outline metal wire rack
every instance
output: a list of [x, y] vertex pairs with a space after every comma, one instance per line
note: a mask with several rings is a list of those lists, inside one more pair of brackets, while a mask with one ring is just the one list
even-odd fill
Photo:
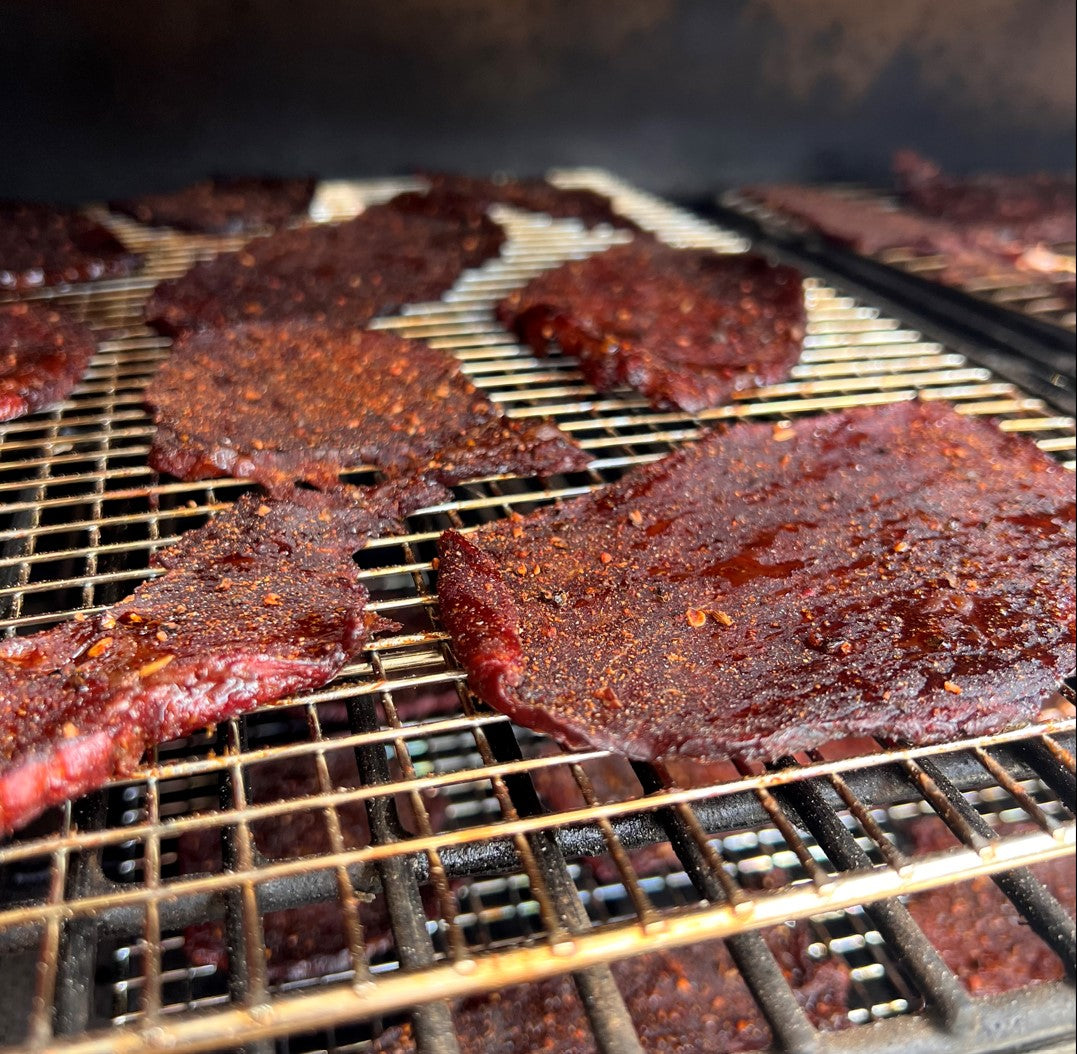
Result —
[[[437, 535], [585, 492], [693, 438], [714, 419], [773, 418], [917, 396], [953, 400], [963, 413], [994, 416], [1073, 467], [1074, 423], [932, 340], [814, 278], [806, 278], [809, 332], [792, 378], [700, 415], [655, 411], [631, 393], [595, 394], [568, 359], [537, 359], [513, 343], [492, 318], [491, 304], [534, 273], [622, 238], [623, 234], [503, 211], [510, 238], [501, 258], [467, 274], [443, 300], [376, 323], [444, 348], [510, 417], [551, 415], [594, 456], [588, 473], [548, 479], [488, 479], [455, 489], [454, 500], [411, 516], [406, 535], [374, 539], [358, 557], [374, 608], [401, 623], [327, 687], [155, 750], [131, 778], [50, 813], [0, 848], [0, 969], [7, 1043], [35, 1051], [267, 1049], [361, 1051], [386, 1023], [408, 1014], [424, 1051], [457, 1051], [448, 1000], [570, 972], [584, 1000], [597, 1050], [638, 1051], [635, 1030], [607, 963], [643, 952], [724, 937], [780, 1051], [855, 1051], [899, 1043], [912, 1051], [997, 1050], [1019, 1037], [1030, 1049], [1072, 1034], [1074, 921], [1026, 868], [1074, 852], [1074, 719], [1065, 699], [1035, 727], [931, 748], [869, 741], [842, 755], [814, 754], [736, 773], [719, 783], [679, 785], [664, 769], [636, 765], [634, 789], [603, 797], [587, 775], [603, 752], [562, 752], [472, 700], [438, 621], [432, 559]], [[116, 601], [147, 575], [149, 554], [225, 505], [243, 488], [233, 480], [181, 484], [150, 472], [145, 460], [152, 431], [140, 392], [169, 345], [140, 324], [141, 303], [154, 284], [234, 242], [149, 231], [110, 217], [121, 237], [147, 255], [143, 273], [128, 280], [40, 293], [91, 322], [102, 341], [89, 375], [70, 399], [52, 411], [0, 427], [0, 626], [25, 633]], [[920, 890], [988, 874], [1062, 963], [1068, 979], [993, 998], [974, 998], [912, 921], [903, 899]], [[814, 955], [840, 957], [851, 969], [850, 1030], [823, 1035], [812, 1027], [759, 933], [794, 918], [811, 920]], [[610, 194], [619, 209], [673, 244], [739, 251], [745, 242], [597, 171], [575, 170], [552, 178]], [[265, 950], [274, 912], [328, 904], [339, 939], [338, 954], [309, 977], [276, 978]], [[330, 221], [407, 185], [388, 181], [322, 187], [314, 214]], [[300, 818], [319, 828], [315, 854], [267, 856], [259, 830]], [[957, 836], [952, 849], [921, 853], [902, 834], [909, 817], [935, 815]], [[193, 927], [219, 924], [228, 961], [198, 962], [191, 950]], [[260, 766], [303, 765], [307, 775], [283, 794], [258, 792]], [[548, 801], [541, 777], [555, 772], [574, 786], [579, 804]], [[183, 856], [185, 839], [208, 839], [218, 859], [202, 871]], [[635, 852], [661, 845], [667, 854], [658, 872], [637, 871]]]
[[[1050, 246], [1053, 270], [1035, 270], [1015, 264], [1008, 267], [1000, 263], [997, 271], [976, 277], [969, 276], [957, 284], [946, 278], [947, 283], [977, 299], [1071, 331], [1077, 329], [1077, 316], [1074, 311], [1072, 294], [1066, 295], [1064, 288], [1074, 282], [1073, 266], [1075, 247], [1070, 243]], [[930, 281], [941, 282], [953, 262], [946, 254], [933, 253], [911, 246], [900, 246], [873, 253], [869, 258]], [[797, 226], [796, 222], [736, 192], [722, 197], [728, 206], [747, 215], [762, 219], [771, 226]], [[885, 194], [859, 186], [836, 185], [825, 189], [838, 196], [900, 211], [900, 204]]]

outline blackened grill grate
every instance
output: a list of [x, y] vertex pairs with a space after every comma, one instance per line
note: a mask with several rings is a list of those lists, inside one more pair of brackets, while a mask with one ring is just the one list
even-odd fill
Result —
[[[410, 1007], [417, 1034], [431, 1052], [457, 1049], [444, 999], [571, 971], [587, 1001], [596, 1043], [605, 1052], [638, 1049], [605, 962], [639, 952], [725, 936], [770, 1025], [776, 1049], [852, 1051], [901, 1042], [911, 1050], [991, 1051], [1019, 1036], [1029, 1044], [1066, 1037], [1074, 1003], [1071, 983], [1044, 984], [1013, 997], [972, 1000], [914, 928], [897, 897], [919, 889], [1073, 853], [1074, 722], [1069, 715], [1014, 733], [928, 748], [866, 744], [857, 758], [804, 758], [718, 786], [675, 789], [656, 770], [638, 766], [639, 793], [550, 812], [529, 777], [542, 767], [568, 771], [587, 795], [580, 768], [602, 752], [549, 753], [533, 736], [473, 704], [437, 619], [430, 560], [441, 528], [464, 528], [583, 492], [694, 437], [708, 421], [738, 417], [772, 418], [915, 396], [951, 399], [966, 413], [994, 415], [1073, 466], [1074, 422], [879, 311], [809, 277], [809, 335], [794, 377], [698, 417], [652, 410], [632, 393], [597, 395], [566, 359], [538, 360], [511, 343], [489, 313], [495, 299], [545, 267], [617, 241], [622, 235], [505, 212], [511, 239], [502, 259], [466, 276], [444, 300], [379, 322], [453, 352], [473, 379], [513, 416], [551, 415], [595, 457], [588, 474], [539, 480], [491, 479], [458, 488], [453, 502], [412, 516], [407, 536], [374, 540], [359, 557], [376, 608], [405, 623], [324, 689], [155, 751], [135, 777], [53, 812], [1, 849], [0, 968], [5, 978], [4, 1015], [12, 1043], [43, 1051], [209, 1049], [355, 1050]], [[238, 494], [234, 481], [188, 484], [159, 479], [145, 465], [151, 427], [140, 405], [141, 388], [168, 348], [138, 322], [142, 301], [157, 280], [234, 243], [150, 232], [114, 219], [123, 237], [149, 253], [145, 273], [134, 279], [45, 294], [91, 321], [104, 338], [90, 375], [70, 400], [55, 411], [0, 427], [0, 600], [7, 632], [27, 632], [115, 601], [146, 576], [148, 555]], [[852, 1021], [892, 1020], [827, 1036], [813, 1032], [759, 937], [758, 929], [793, 917], [813, 920], [817, 954], [839, 954], [853, 967]], [[265, 913], [318, 901], [336, 902], [348, 946], [338, 972], [307, 982], [267, 985], [262, 936]], [[673, 243], [736, 251], [744, 242], [595, 171], [560, 173], [559, 181], [611, 193], [620, 209]], [[265, 860], [251, 828], [301, 809], [323, 817], [332, 851], [304, 860]], [[319, 789], [289, 800], [250, 803], [246, 789], [251, 766], [287, 756], [310, 757]], [[1073, 971], [1073, 921], [1026, 882], [1003, 880], [1023, 914]], [[902, 824], [911, 814], [938, 810], [964, 845], [947, 853], [919, 854], [902, 845]], [[184, 948], [186, 926], [221, 918], [230, 941], [230, 969], [192, 966]], [[181, 875], [176, 858], [181, 833], [215, 831], [226, 865], [214, 874]], [[401, 188], [401, 183], [323, 186], [318, 217], [331, 219]], [[359, 898], [385, 898], [394, 928], [392, 949], [366, 955]], [[669, 841], [680, 859], [658, 875], [637, 875], [627, 851]], [[365, 801], [371, 820], [371, 844], [346, 848], [339, 807]], [[403, 722], [397, 708], [418, 694], [458, 692], [450, 712]], [[337, 750], [356, 754], [363, 782], [335, 788], [320, 760]], [[444, 801], [446, 821], [435, 829], [427, 806], [431, 793]], [[598, 881], [589, 857], [611, 861], [618, 878]], [[416, 819], [405, 829], [392, 806], [406, 798]], [[762, 891], [752, 876], [778, 869], [776, 888]]]

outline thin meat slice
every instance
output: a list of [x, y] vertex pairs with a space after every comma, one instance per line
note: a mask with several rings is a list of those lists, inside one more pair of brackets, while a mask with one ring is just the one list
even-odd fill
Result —
[[0, 833], [10, 832], [51, 806], [132, 771], [147, 748], [331, 679], [361, 648], [379, 620], [363, 611], [368, 596], [351, 557], [370, 534], [396, 523], [402, 514], [429, 499], [422, 487], [385, 486], [360, 505], [336, 497], [306, 492], [289, 501], [264, 501], [252, 494], [152, 557], [152, 566], [162, 572], [113, 608], [28, 636], [0, 641]]
[[466, 379], [451, 355], [386, 332], [354, 330], [298, 322], [241, 326], [190, 334], [181, 340], [145, 391], [158, 427], [149, 461], [155, 468], [187, 480], [226, 475], [255, 479], [274, 489], [287, 489], [300, 479], [319, 487], [338, 487], [340, 472], [368, 464], [392, 475], [429, 475], [446, 484], [489, 475], [554, 473], [583, 467], [589, 459], [550, 422], [510, 422]]
[[46, 407], [66, 397], [83, 377], [96, 349], [96, 341], [90, 329], [49, 308], [20, 304], [0, 305], [0, 422], [11, 420]]
[[[908, 905], [911, 914], [954, 973], [974, 995], [985, 996], [1011, 991], [1035, 983], [1062, 980], [1066, 969], [1057, 955], [1039, 938], [989, 876], [979, 876], [971, 880], [923, 891], [910, 897]], [[1071, 856], [1040, 863], [1029, 869], [1072, 917], [1077, 911], [1074, 862]], [[908, 831], [918, 854], [943, 851], [959, 843], [941, 821], [926, 817], [911, 824]]]
[[445, 173], [428, 173], [423, 176], [430, 185], [428, 190], [402, 193], [391, 199], [390, 204], [394, 208], [438, 216], [468, 216], [476, 212], [482, 212], [494, 205], [505, 205], [524, 211], [540, 213], [559, 219], [575, 219], [588, 229], [601, 225], [638, 232], [642, 230], [635, 222], [617, 213], [608, 197], [590, 189], [567, 189], [558, 187], [542, 179], [512, 179], [500, 180]]
[[140, 257], [126, 248], [106, 227], [77, 211], [43, 204], [0, 201], [0, 290], [20, 290], [126, 276], [138, 265]]
[[1001, 432], [992, 422], [961, 416], [945, 404], [911, 402], [797, 420], [793, 425], [741, 424], [718, 431], [600, 492], [468, 535], [446, 532], [440, 540], [439, 585], [442, 617], [476, 694], [520, 722], [574, 747], [603, 747], [635, 758], [772, 759], [846, 736], [900, 737], [917, 743], [985, 733], [1027, 722], [1074, 668], [1074, 478], [1026, 438]]
[[649, 240], [637, 239], [581, 261], [571, 261], [536, 278], [497, 306], [498, 319], [541, 355], [554, 343], [579, 360], [581, 371], [590, 383], [603, 392], [626, 385], [641, 392], [654, 407], [676, 407], [690, 412], [726, 403], [735, 392], [784, 379], [799, 358], [806, 321], [800, 273], [789, 267], [771, 264], [756, 255], [723, 255], [704, 250], [673, 249]]
[[899, 191], [906, 204], [923, 215], [937, 217], [962, 227], [987, 227], [997, 229], [1029, 244], [1073, 242], [1077, 236], [1077, 187], [1072, 174], [1066, 176], [1043, 173], [1016, 175], [985, 174], [962, 178], [947, 175], [936, 164], [906, 149], [895, 154], [893, 167]]
[[[613, 964], [612, 970], [643, 1049], [650, 1054], [754, 1051], [768, 1046], [771, 1037], [766, 1022], [723, 944], [712, 942], [673, 951], [650, 953]], [[588, 1019], [571, 980], [559, 977], [466, 999], [453, 1008], [454, 1026], [461, 1050], [476, 1054], [594, 1054], [598, 1051]], [[829, 1031], [846, 1028], [849, 973], [844, 964], [832, 959], [816, 960], [807, 955], [810, 931], [802, 924], [765, 931], [764, 937], [801, 1006], [818, 1029]], [[403, 1054], [417, 1049], [410, 1025], [388, 1029], [373, 1045], [375, 1054]]]
[[306, 216], [318, 182], [312, 178], [290, 179], [239, 177], [204, 180], [175, 191], [150, 194], [108, 203], [111, 210], [127, 215], [148, 226], [167, 227], [190, 232], [226, 235], [280, 228]]
[[[255, 806], [286, 800], [291, 806], [287, 812], [251, 822], [251, 833], [257, 852], [269, 862], [331, 855], [335, 850], [322, 806], [304, 807], [306, 799], [325, 793], [313, 754], [286, 757], [248, 766], [248, 801]], [[312, 979], [351, 969], [348, 937], [342, 906], [334, 899], [265, 913], [262, 920], [269, 982], [274, 984]], [[182, 874], [220, 873], [223, 865], [219, 830], [203, 828], [181, 835], [177, 848], [179, 868]], [[184, 950], [193, 965], [228, 969], [229, 955], [222, 922], [212, 921], [189, 926], [184, 933]], [[394, 940], [384, 896], [377, 896], [369, 902], [361, 900], [358, 909], [366, 955], [373, 956], [390, 948]], [[345, 851], [371, 844], [365, 801], [348, 799], [334, 806]], [[325, 752], [329, 788], [335, 791], [362, 785], [353, 750], [344, 749]], [[434, 794], [424, 796], [424, 806], [432, 830], [440, 829], [444, 816], [444, 799]], [[398, 803], [402, 823], [413, 832], [419, 830], [407, 798], [403, 796]], [[429, 910], [436, 911], [436, 897], [427, 892]]]
[[451, 288], [463, 272], [497, 255], [505, 238], [501, 227], [481, 213], [446, 219], [405, 212], [384, 205], [371, 207], [354, 219], [340, 224], [311, 225], [253, 240], [239, 252], [225, 254], [194, 266], [180, 278], [157, 285], [146, 306], [148, 324], [168, 334], [245, 322], [305, 319], [359, 327], [376, 316], [393, 313], [405, 304], [435, 299]]

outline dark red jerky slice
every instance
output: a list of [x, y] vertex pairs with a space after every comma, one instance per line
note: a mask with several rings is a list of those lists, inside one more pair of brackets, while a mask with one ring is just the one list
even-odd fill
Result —
[[0, 290], [20, 290], [126, 276], [137, 266], [140, 257], [130, 251], [105, 227], [77, 211], [35, 203], [0, 202]]
[[771, 759], [846, 736], [885, 736], [927, 743], [1026, 723], [1074, 668], [1074, 505], [1072, 476], [1025, 439], [938, 403], [907, 403], [798, 420], [790, 426], [738, 424], [632, 473], [607, 489], [520, 520], [490, 525], [466, 537], [449, 531], [440, 540], [439, 586], [441, 614], [476, 694], [515, 719], [572, 747], [597, 746], [638, 758]]
[[20, 304], [0, 305], [0, 422], [14, 419], [46, 407], [68, 395], [83, 376], [96, 349], [96, 341], [90, 329], [49, 308]]
[[175, 191], [143, 195], [135, 198], [110, 202], [111, 210], [130, 216], [146, 226], [169, 227], [185, 231], [225, 235], [279, 228], [307, 215], [317, 183], [313, 178], [287, 179], [263, 178], [218, 178], [199, 182]]
[[910, 151], [899, 151], [894, 158], [895, 177], [902, 199], [919, 213], [940, 218], [959, 227], [999, 229], [1029, 244], [1073, 242], [1077, 236], [1077, 188], [1072, 174], [1067, 176], [1042, 173], [1015, 175], [988, 174], [959, 178], [947, 175], [934, 163]]
[[[950, 968], [975, 996], [1000, 994], [1035, 983], [1062, 979], [1065, 972], [1062, 962], [1034, 932], [988, 875], [914, 894], [908, 901], [909, 911]], [[1072, 916], [1077, 914], [1077, 893], [1073, 857], [1065, 857], [1032, 866], [1033, 874]], [[940, 819], [926, 818], [916, 821], [907, 828], [917, 854], [945, 851], [959, 844]]]
[[541, 355], [554, 343], [579, 361], [582, 374], [600, 391], [625, 386], [638, 390], [655, 406], [695, 411], [727, 402], [734, 392], [784, 379], [799, 357], [806, 323], [800, 272], [753, 255], [723, 255], [703, 250], [673, 249], [652, 241], [639, 239], [580, 261], [572, 261], [540, 276], [501, 302], [497, 310], [499, 320]]
[[589, 228], [600, 225], [640, 232], [641, 228], [633, 221], [617, 213], [608, 197], [592, 190], [559, 188], [542, 179], [496, 180], [452, 174], [435, 173], [423, 175], [430, 185], [429, 191], [409, 192], [397, 196], [390, 201], [393, 208], [438, 216], [465, 216], [484, 211], [494, 205], [505, 205], [525, 211], [540, 213], [559, 219], [576, 219]]
[[589, 458], [550, 422], [510, 422], [464, 376], [454, 358], [423, 343], [382, 332], [326, 328], [311, 323], [297, 322], [243, 326], [189, 334], [178, 343], [145, 392], [158, 427], [149, 461], [155, 468], [187, 480], [229, 475], [257, 480], [274, 489], [287, 488], [300, 479], [322, 488], [338, 486], [341, 471], [369, 464], [391, 475], [428, 475], [448, 484], [490, 475], [550, 474], [584, 467]]
[[148, 302], [145, 315], [150, 325], [171, 335], [187, 329], [219, 327], [237, 323], [304, 319], [358, 327], [377, 316], [391, 314], [407, 303], [434, 300], [450, 289], [463, 272], [497, 255], [505, 238], [501, 227], [485, 216], [477, 214], [460, 221], [407, 213], [384, 205], [371, 207], [351, 221], [286, 230], [251, 242], [241, 250], [194, 266], [180, 278], [158, 284]]
[[[281, 800], [296, 803], [289, 811], [250, 825], [256, 850], [269, 861], [323, 856], [334, 851], [322, 808], [300, 808], [301, 800], [324, 793], [312, 756], [294, 756], [249, 766], [250, 800], [255, 806]], [[268, 913], [262, 918], [269, 980], [272, 984], [311, 979], [351, 968], [343, 909], [334, 899]], [[181, 835], [177, 849], [181, 874], [219, 873], [223, 867], [219, 833], [202, 830]], [[229, 957], [221, 922], [207, 922], [187, 928], [183, 948], [192, 964], [228, 969]], [[392, 947], [393, 936], [384, 898], [380, 895], [358, 906], [366, 954], [371, 957]], [[365, 802], [346, 801], [335, 807], [345, 849], [355, 849], [371, 843]], [[330, 788], [334, 790], [362, 785], [353, 753], [348, 750], [334, 750], [326, 754]], [[423, 799], [432, 830], [440, 829], [444, 814], [443, 800], [435, 795]], [[419, 830], [407, 799], [399, 799], [401, 820], [407, 829]], [[427, 892], [428, 910], [436, 911], [435, 897]]]
[[[763, 1049], [770, 1041], [769, 1029], [723, 944], [713, 942], [679, 950], [646, 954], [613, 964], [612, 969], [644, 1050], [650, 1054], [698, 1054], [703, 1051], [730, 1053]], [[461, 1050], [474, 1054], [589, 1054], [596, 1051], [592, 1030], [571, 980], [556, 978], [463, 1000], [454, 1009], [454, 1023]], [[802, 924], [765, 931], [764, 936], [802, 1007], [816, 1026], [826, 1032], [847, 1027], [848, 972], [844, 964], [831, 960], [816, 961], [807, 955], [808, 929]], [[416, 1050], [409, 1025], [384, 1032], [371, 1049], [378, 1054], [399, 1054]]]
[[330, 680], [363, 645], [377, 621], [363, 610], [367, 597], [352, 556], [369, 534], [389, 526], [426, 496], [387, 486], [361, 506], [336, 497], [304, 492], [293, 501], [265, 501], [252, 494], [152, 558], [152, 565], [165, 572], [107, 611], [39, 633], [0, 642], [0, 833], [22, 826], [48, 806], [79, 795], [133, 770], [146, 748]]
[[961, 285], [971, 280], [1011, 271], [1023, 253], [1040, 239], [1025, 240], [997, 225], [958, 225], [943, 219], [893, 207], [874, 200], [849, 197], [826, 189], [793, 185], [765, 185], [745, 188], [744, 193], [775, 211], [808, 226], [830, 240], [864, 254], [873, 255], [888, 249], [910, 249], [946, 257], [945, 267], [936, 277], [943, 283]]

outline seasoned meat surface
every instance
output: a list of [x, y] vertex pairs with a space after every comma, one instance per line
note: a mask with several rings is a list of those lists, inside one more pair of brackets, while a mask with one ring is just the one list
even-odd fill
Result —
[[[612, 964], [612, 970], [644, 1050], [650, 1054], [694, 1054], [705, 1051], [730, 1053], [763, 1049], [770, 1041], [769, 1029], [727, 951], [721, 943], [708, 943], [679, 950], [646, 954]], [[596, 1050], [591, 1027], [571, 980], [556, 978], [463, 1000], [454, 1009], [454, 1024], [461, 1049], [471, 1054], [593, 1054]], [[802, 1007], [816, 1026], [825, 1031], [847, 1027], [848, 970], [836, 960], [815, 961], [806, 954], [810, 937], [805, 925], [768, 930], [763, 935]], [[387, 1030], [372, 1047], [377, 1054], [401, 1054], [415, 1050], [411, 1027], [406, 1025]]]
[[104, 226], [75, 210], [41, 204], [0, 201], [0, 290], [22, 290], [124, 276], [132, 272], [139, 261], [138, 255], [131, 252]]
[[175, 191], [148, 194], [133, 198], [110, 202], [111, 210], [127, 215], [148, 226], [169, 227], [189, 232], [219, 234], [236, 234], [266, 229], [277, 229], [306, 216], [317, 184], [314, 178], [283, 179], [241, 177], [204, 180]]
[[949, 176], [931, 161], [910, 151], [900, 151], [894, 157], [894, 169], [899, 193], [906, 203], [922, 215], [937, 217], [957, 226], [998, 228], [1029, 244], [1073, 242], [1077, 236], [1077, 187], [1072, 174], [1067, 176], [1046, 174], [1006, 175], [987, 174], [964, 178]]
[[1074, 478], [1027, 439], [938, 403], [910, 402], [796, 420], [792, 425], [737, 424], [635, 471], [608, 488], [527, 517], [489, 525], [467, 536], [447, 531], [440, 540], [439, 590], [442, 616], [475, 692], [494, 707], [571, 747], [603, 747], [634, 758], [771, 759], [847, 736], [879, 736], [926, 742], [993, 731], [1027, 722], [1074, 667]]
[[639, 232], [641, 228], [633, 221], [617, 213], [608, 197], [590, 189], [562, 189], [542, 179], [497, 180], [453, 174], [435, 173], [423, 175], [430, 185], [428, 190], [402, 193], [389, 202], [394, 208], [434, 215], [452, 217], [482, 212], [497, 204], [509, 206], [525, 211], [542, 213], [558, 219], [577, 219], [587, 228], [602, 225]]
[[437, 299], [467, 270], [497, 255], [505, 238], [501, 227], [478, 212], [466, 218], [439, 218], [373, 205], [351, 221], [286, 230], [251, 242], [240, 251], [197, 264], [180, 278], [158, 284], [146, 306], [148, 324], [168, 334], [245, 322], [303, 319], [359, 327], [377, 316], [389, 314], [408, 303]]
[[493, 474], [531, 475], [583, 468], [588, 457], [550, 422], [515, 422], [506, 418], [466, 379], [452, 355], [385, 332], [354, 330], [299, 322], [249, 325], [195, 333], [183, 338], [145, 391], [158, 427], [150, 457], [153, 467], [184, 479], [231, 475], [257, 480], [272, 489], [288, 489], [299, 479], [320, 487], [337, 487], [342, 470], [372, 464], [390, 475], [428, 475], [446, 484]]
[[536, 278], [498, 305], [498, 319], [541, 355], [554, 344], [579, 360], [581, 371], [590, 383], [603, 392], [626, 385], [641, 392], [653, 405], [693, 411], [724, 404], [737, 391], [784, 379], [800, 356], [805, 320], [801, 275], [792, 268], [771, 264], [756, 255], [723, 255], [704, 250], [673, 249], [655, 242], [638, 239], [580, 261], [571, 261]]
[[29, 636], [0, 641], [0, 833], [20, 827], [48, 806], [79, 795], [135, 768], [146, 748], [329, 680], [359, 651], [378, 620], [363, 611], [367, 596], [352, 556], [369, 534], [394, 524], [403, 513], [426, 502], [424, 490], [387, 484], [361, 505], [333, 496], [305, 492], [288, 501], [265, 501], [252, 494], [151, 558], [158, 574], [114, 607]]
[[0, 305], [0, 422], [14, 419], [47, 407], [67, 396], [84, 375], [97, 346], [91, 329], [50, 308], [24, 304]]

